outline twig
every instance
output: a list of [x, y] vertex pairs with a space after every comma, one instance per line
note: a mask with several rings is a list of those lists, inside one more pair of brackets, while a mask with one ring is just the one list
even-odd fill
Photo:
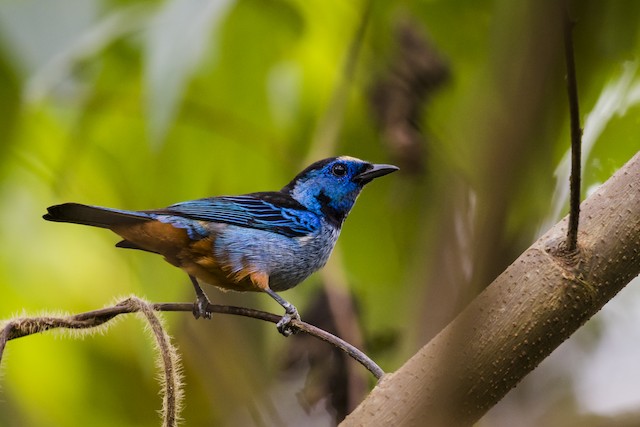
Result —
[[571, 135], [571, 165], [570, 188], [570, 206], [569, 221], [566, 244], [568, 252], [576, 251], [577, 246], [577, 237], [579, 221], [581, 184], [581, 144], [582, 130], [580, 126], [579, 106], [573, 44], [572, 33], [572, 29], [573, 23], [570, 18], [568, 10], [565, 6], [564, 13], [563, 22], [565, 54], [567, 73], [567, 87], [569, 103]]
[[[57, 317], [38, 317], [13, 319], [7, 322], [0, 332], [0, 364], [2, 360], [3, 351], [7, 341], [29, 335], [57, 328], [82, 329], [97, 327], [122, 314], [140, 311], [140, 306], [130, 303], [131, 299], [127, 299], [113, 306], [69, 316]], [[329, 343], [343, 351], [364, 366], [379, 380], [385, 372], [372, 360], [361, 351], [343, 340], [329, 333], [314, 326], [298, 320], [293, 320], [291, 325], [294, 330], [309, 334]], [[207, 308], [214, 313], [238, 315], [276, 323], [280, 320], [281, 316], [263, 311], [240, 307], [210, 304]], [[193, 303], [152, 303], [152, 310], [166, 312], [193, 312]]]

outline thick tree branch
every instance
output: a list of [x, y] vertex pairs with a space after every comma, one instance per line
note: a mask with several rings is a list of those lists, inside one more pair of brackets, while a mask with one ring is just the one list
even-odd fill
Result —
[[640, 273], [640, 152], [582, 204], [582, 218], [577, 250], [569, 254], [564, 249], [568, 220], [564, 219], [538, 240], [511, 265], [452, 322], [395, 373], [387, 374], [361, 405], [343, 422], [340, 426], [382, 425], [405, 426], [469, 426], [478, 420], [511, 389], [627, 284]]
[[[75, 315], [58, 317], [54, 316], [43, 316], [11, 319], [5, 323], [0, 331], [0, 363], [1, 361], [5, 345], [10, 340], [56, 328], [82, 329], [93, 328], [103, 324], [122, 314], [142, 311], [141, 305], [133, 302], [142, 300], [135, 298], [129, 298], [113, 306]], [[381, 368], [360, 350], [343, 340], [325, 331], [314, 326], [298, 320], [294, 320], [291, 325], [295, 330], [306, 333], [335, 346], [357, 361], [370, 371], [378, 380], [385, 374]], [[248, 308], [210, 304], [208, 308], [214, 313], [238, 315], [276, 323], [282, 318], [278, 315]], [[191, 313], [194, 307], [192, 303], [149, 303], [148, 305], [153, 311], [176, 312], [187, 312]]]

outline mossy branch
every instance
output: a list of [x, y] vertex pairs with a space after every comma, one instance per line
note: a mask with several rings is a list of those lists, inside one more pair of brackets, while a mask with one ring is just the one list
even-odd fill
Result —
[[[192, 312], [194, 307], [193, 303], [151, 303], [136, 297], [129, 297], [112, 306], [75, 315], [19, 317], [2, 322], [0, 333], [0, 364], [7, 341], [59, 328], [87, 331], [92, 334], [121, 314], [140, 312], [144, 315], [153, 334], [158, 351], [163, 393], [163, 425], [167, 427], [177, 425], [179, 418], [180, 402], [183, 394], [178, 354], [170, 342], [170, 338], [155, 312]], [[345, 341], [323, 330], [299, 320], [294, 320], [291, 325], [295, 331], [306, 333], [333, 345], [363, 365], [379, 380], [384, 374], [380, 367], [361, 351]], [[263, 311], [240, 307], [210, 304], [208, 308], [213, 313], [238, 315], [276, 323], [280, 320], [281, 316]]]

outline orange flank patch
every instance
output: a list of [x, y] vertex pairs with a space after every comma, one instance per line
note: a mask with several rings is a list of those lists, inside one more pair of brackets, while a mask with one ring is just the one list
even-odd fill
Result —
[[268, 276], [258, 272], [248, 264], [238, 272], [233, 273], [231, 266], [226, 259], [215, 259], [213, 252], [213, 247], [215, 243], [215, 235], [196, 241], [191, 240], [185, 230], [157, 221], [150, 221], [144, 223], [113, 228], [113, 231], [128, 241], [146, 250], [158, 253], [164, 256], [167, 262], [184, 270], [189, 274], [204, 282], [218, 287], [224, 290], [260, 292], [268, 286]]
[[174, 227], [170, 224], [163, 223], [158, 221], [150, 221], [133, 225], [116, 226], [111, 229], [126, 240], [138, 246], [143, 249], [164, 255], [168, 261], [175, 265], [172, 259], [181, 249], [188, 245], [190, 240], [185, 230]]
[[250, 278], [254, 285], [258, 288], [263, 291], [269, 288], [269, 278], [267, 274], [262, 272], [255, 272], [250, 274]]

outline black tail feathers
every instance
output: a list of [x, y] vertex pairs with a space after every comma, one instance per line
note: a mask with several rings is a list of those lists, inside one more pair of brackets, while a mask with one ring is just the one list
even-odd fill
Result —
[[129, 211], [86, 205], [75, 203], [64, 203], [66, 204], [56, 205], [47, 208], [48, 213], [42, 216], [45, 220], [57, 222], [66, 222], [105, 228], [111, 228], [115, 226], [130, 225], [147, 221], [152, 219], [148, 214], [141, 212]]

